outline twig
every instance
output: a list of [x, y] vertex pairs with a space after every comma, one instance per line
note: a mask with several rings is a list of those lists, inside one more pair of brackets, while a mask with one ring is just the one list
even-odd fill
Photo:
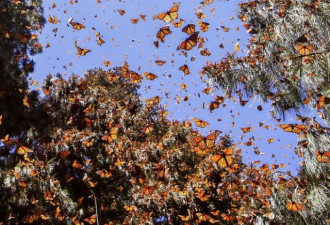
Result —
[[95, 205], [96, 215], [97, 225], [99, 225], [98, 209], [97, 206], [97, 200], [95, 195], [93, 191], [91, 190], [90, 190], [92, 193], [94, 197]]

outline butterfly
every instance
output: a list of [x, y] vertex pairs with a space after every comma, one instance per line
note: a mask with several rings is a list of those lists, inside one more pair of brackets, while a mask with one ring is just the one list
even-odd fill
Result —
[[253, 126], [248, 126], [250, 127], [243, 127], [239, 129], [241, 129], [243, 133], [251, 132], [253, 128]]
[[206, 148], [209, 149], [213, 148], [215, 140], [216, 140], [216, 135], [213, 133], [205, 137], [199, 136], [195, 137], [193, 140], [194, 145], [199, 147], [201, 150], [205, 150]]
[[133, 211], [137, 208], [133, 205], [131, 205], [129, 206], [127, 205], [123, 207], [126, 209], [124, 210], [129, 211]]
[[86, 218], [83, 220], [87, 222], [90, 224], [95, 224], [97, 220], [97, 215], [95, 214], [91, 216], [92, 217]]
[[172, 22], [173, 26], [176, 28], [177, 28], [181, 27], [184, 21], [183, 19], [179, 19], [181, 20], [177, 22]]
[[70, 153], [70, 151], [64, 150], [63, 150], [59, 152], [59, 154], [62, 159], [66, 159], [67, 157]]
[[211, 4], [213, 1], [214, 0], [206, 0], [201, 2], [200, 3], [204, 6]]
[[16, 151], [17, 151], [17, 153], [21, 155], [25, 155], [26, 153], [33, 152], [32, 150], [25, 146], [21, 145], [19, 145]]
[[31, 224], [38, 220], [39, 220], [41, 213], [38, 211], [36, 211], [31, 214], [29, 214], [23, 217], [22, 221], [23, 223], [27, 223]]
[[312, 45], [296, 45], [295, 48], [298, 52], [300, 55], [309, 55], [310, 53], [314, 48]]
[[159, 66], [161, 66], [165, 64], [166, 62], [167, 61], [159, 60], [155, 60], [155, 63]]
[[110, 129], [110, 133], [105, 134], [102, 138], [102, 140], [108, 141], [110, 143], [116, 140], [117, 140], [117, 138], [118, 128], [114, 127]]
[[176, 3], [169, 11], [157, 14], [158, 15], [154, 16], [154, 20], [156, 19], [163, 20], [165, 22], [170, 22], [178, 18], [178, 11], [180, 4], [181, 3]]
[[172, 33], [172, 32], [169, 27], [170, 26], [165, 26], [161, 28], [160, 28], [156, 35], [156, 36], [158, 39], [159, 40], [162, 42], [166, 41], [165, 40], [165, 37], [170, 34]]
[[75, 160], [72, 165], [73, 168], [78, 169], [82, 169], [83, 168], [82, 164], [81, 164], [76, 160]]
[[292, 132], [298, 134], [302, 133], [302, 132], [306, 131], [307, 127], [305, 125], [293, 124], [281, 124], [279, 125], [284, 131], [288, 132]]
[[100, 45], [100, 46], [106, 42], [100, 37], [98, 37], [97, 40], [98, 45]]
[[197, 45], [197, 41], [199, 32], [195, 32], [185, 40], [182, 42], [181, 43], [177, 48], [177, 50], [183, 49], [184, 50], [188, 51], [190, 50]]
[[133, 18], [129, 19], [131, 20], [132, 24], [137, 24], [139, 20], [139, 18], [135, 19]]
[[77, 22], [70, 22], [70, 26], [71, 25], [73, 29], [80, 30], [87, 28], [82, 24]]
[[157, 188], [154, 186], [150, 186], [146, 187], [143, 187], [142, 190], [142, 196], [147, 195], [151, 195], [155, 192], [153, 191]]
[[198, 18], [198, 19], [202, 19], [206, 18], [206, 14], [205, 14], [201, 12], [197, 12], [195, 13]]
[[141, 82], [143, 78], [141, 75], [133, 71], [130, 71], [131, 75], [131, 82], [134, 83], [141, 83]]
[[330, 152], [328, 151], [323, 152], [317, 151], [315, 153], [317, 157], [317, 161], [319, 162], [328, 163], [330, 162]]
[[225, 214], [221, 214], [221, 216], [224, 221], [228, 221], [229, 222], [230, 221], [234, 221], [235, 219], [235, 217], [231, 215]]
[[130, 72], [129, 67], [127, 63], [124, 63], [126, 64], [122, 67], [121, 68], [122, 76], [126, 78], [130, 78]]
[[148, 134], [152, 132], [153, 130], [153, 126], [154, 125], [150, 124], [148, 125], [143, 128], [143, 132], [146, 134]]
[[210, 216], [209, 216], [206, 214], [200, 213], [195, 214], [198, 216], [199, 221], [204, 221], [204, 222], [208, 220], [209, 220]]
[[203, 56], [210, 56], [211, 54], [211, 53], [207, 48], [202, 50], [201, 49], [200, 54]]
[[4, 138], [0, 139], [1, 143], [2, 142], [4, 143], [2, 144], [9, 145], [13, 144], [16, 140], [15, 139], [11, 139], [8, 133]]
[[144, 72], [146, 73], [142, 73], [145, 75], [146, 79], [151, 80], [153, 80], [159, 77], [155, 74], [147, 72]]
[[286, 206], [287, 210], [290, 210], [295, 212], [299, 210], [303, 210], [304, 208], [303, 206], [296, 202], [292, 201], [293, 202], [289, 202]]
[[222, 154], [218, 154], [213, 156], [211, 159], [221, 167], [224, 168], [229, 167], [233, 162], [232, 157], [231, 157], [233, 153], [233, 149], [235, 148], [235, 145], [234, 145], [230, 147], [223, 150], [222, 149]]
[[193, 118], [194, 122], [195, 120], [195, 124], [198, 128], [199, 127], [203, 128], [209, 125], [209, 123], [205, 121], [201, 120], [197, 118]]
[[182, 32], [187, 33], [189, 35], [195, 32], [195, 25], [193, 24], [190, 24], [186, 25], [186, 26], [182, 28]]
[[182, 215], [177, 215], [179, 216], [181, 220], [185, 222], [190, 220], [190, 219], [189, 215], [186, 216]]
[[55, 15], [53, 18], [49, 15], [48, 20], [50, 23], [55, 24], [59, 21], [57, 19]]
[[112, 175], [110, 172], [104, 169], [103, 170], [99, 170], [95, 173], [97, 174], [102, 178], [110, 178]]
[[121, 16], [125, 14], [126, 12], [126, 11], [121, 9], [117, 9], [118, 12]]
[[191, 74], [190, 73], [188, 66], [185, 64], [181, 66], [180, 65], [179, 70], [182, 70], [180, 71], [184, 72], [185, 75]]
[[84, 49], [77, 46], [77, 42], [76, 40], [74, 44], [75, 46], [78, 51], [76, 54], [79, 55], [84, 56], [88, 53], [92, 51], [88, 49]]
[[198, 21], [198, 24], [202, 32], [207, 32], [209, 28], [209, 23], [200, 21]]
[[317, 109], [320, 110], [322, 108], [324, 108], [324, 106], [330, 103], [330, 99], [329, 97], [321, 96], [320, 96], [317, 101]]

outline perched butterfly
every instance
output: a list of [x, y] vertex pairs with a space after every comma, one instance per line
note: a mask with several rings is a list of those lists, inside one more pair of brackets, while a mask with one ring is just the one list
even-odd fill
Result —
[[197, 118], [193, 118], [194, 122], [195, 120], [195, 124], [198, 128], [199, 127], [203, 128], [209, 125], [209, 123], [205, 121], [201, 120]]
[[178, 11], [180, 4], [181, 3], [176, 3], [169, 11], [157, 14], [158, 15], [154, 16], [154, 20], [156, 19], [163, 20], [165, 22], [170, 22], [178, 18]]
[[173, 26], [176, 28], [177, 28], [181, 27], [184, 21], [183, 19], [179, 19], [181, 20], [177, 22], [172, 22]]
[[182, 215], [177, 215], [179, 216], [181, 220], [185, 222], [190, 220], [190, 219], [189, 215], [186, 216]]
[[143, 132], [146, 134], [148, 134], [152, 132], [153, 130], [153, 126], [154, 125], [150, 124], [148, 125], [143, 128]]
[[71, 20], [70, 25], [71, 25], [73, 29], [80, 30], [87, 28], [82, 24], [77, 22], [72, 22]]
[[190, 73], [188, 66], [185, 64], [181, 66], [180, 65], [179, 70], [182, 70], [180, 71], [184, 72], [185, 75], [191, 74]]
[[114, 127], [110, 129], [110, 133], [105, 134], [102, 138], [102, 140], [108, 141], [110, 143], [116, 140], [117, 140], [117, 136], [118, 130], [116, 127]]
[[288, 132], [292, 132], [298, 134], [299, 134], [306, 131], [307, 127], [305, 125], [293, 124], [282, 124], [278, 125], [285, 131]]
[[289, 202], [286, 206], [287, 210], [290, 210], [295, 212], [299, 210], [303, 210], [304, 208], [303, 206], [296, 202], [292, 201], [293, 202]]
[[23, 223], [27, 223], [31, 224], [38, 220], [39, 220], [41, 213], [38, 211], [36, 211], [31, 214], [29, 214], [23, 217], [22, 221]]
[[172, 32], [169, 27], [170, 26], [165, 26], [161, 28], [160, 28], [156, 35], [156, 36], [158, 39], [159, 40], [162, 42], [166, 41], [165, 40], [165, 37], [170, 34], [172, 33]]
[[330, 152], [328, 151], [323, 152], [317, 151], [315, 153], [317, 157], [317, 161], [319, 162], [328, 163], [330, 162]]
[[77, 41], [75, 41], [75, 44], [74, 44], [76, 48], [78, 51], [76, 54], [79, 55], [84, 56], [88, 53], [92, 51], [88, 49], [84, 49], [77, 46]]
[[309, 55], [310, 53], [314, 48], [312, 45], [296, 45], [295, 48], [298, 52], [300, 55]]
[[147, 79], [149, 80], [153, 80], [159, 77], [155, 74], [147, 72], [146, 72], [144, 73], [143, 73], [146, 78]]
[[330, 99], [329, 97], [321, 96], [320, 96], [317, 101], [317, 109], [319, 110], [325, 107], [325, 105], [326, 105], [330, 103]]
[[70, 151], [64, 150], [63, 150], [59, 152], [59, 154], [62, 159], [66, 159], [70, 153]]
[[142, 190], [142, 196], [147, 195], [151, 195], [155, 192], [153, 191], [157, 188], [154, 186], [150, 186], [146, 187], [143, 187]]
[[209, 220], [210, 216], [206, 214], [200, 213], [196, 213], [196, 214], [198, 217], [199, 221], [203, 221], [204, 222], [208, 220]]
[[224, 221], [228, 221], [229, 222], [230, 221], [234, 221], [235, 219], [235, 217], [231, 215], [225, 214], [221, 214], [221, 216]]
[[16, 150], [18, 154], [23, 155], [27, 154], [25, 153], [34, 152], [32, 150], [25, 146], [21, 145], [20, 144], [17, 148], [17, 150]]
[[197, 41], [199, 32], [196, 32], [194, 33], [185, 40], [182, 42], [181, 43], [177, 48], [177, 50], [183, 49], [184, 50], [188, 51], [190, 50], [197, 45]]
[[229, 167], [233, 162], [232, 157], [231, 157], [233, 153], [233, 149], [235, 148], [235, 145], [232, 146], [221, 151], [224, 153], [220, 154], [214, 155], [211, 159], [221, 167], [224, 168]]
[[209, 23], [200, 21], [198, 21], [198, 24], [202, 32], [207, 32], [209, 28]]
[[83, 220], [87, 222], [90, 224], [95, 224], [97, 220], [97, 215], [95, 214], [91, 216], [92, 217], [86, 218]]
[[104, 169], [102, 170], [100, 170], [95, 173], [97, 174], [102, 178], [110, 178], [112, 175], [110, 172]]
[[50, 23], [55, 24], [59, 21], [57, 19], [55, 15], [53, 18], [49, 15], [48, 20]]
[[186, 25], [186, 26], [182, 28], [182, 32], [187, 33], [189, 35], [195, 32], [195, 25], [193, 24], [190, 24]]
[[213, 133], [205, 137], [199, 136], [195, 137], [193, 140], [194, 145], [199, 147], [202, 150], [214, 148], [213, 147], [216, 139], [216, 135]]
[[133, 211], [137, 208], [133, 205], [131, 205], [129, 206], [127, 205], [123, 207], [126, 209], [124, 210], [129, 211]]

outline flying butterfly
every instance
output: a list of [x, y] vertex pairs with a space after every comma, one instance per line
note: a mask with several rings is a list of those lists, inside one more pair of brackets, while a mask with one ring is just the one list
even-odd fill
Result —
[[160, 28], [156, 35], [156, 38], [162, 42], [166, 41], [165, 40], [165, 37], [170, 34], [172, 33], [172, 32], [169, 27], [170, 26], [165, 26], [161, 28]]
[[184, 21], [183, 19], [179, 19], [181, 20], [177, 22], [172, 22], [173, 26], [176, 28], [177, 28], [181, 27]]
[[202, 150], [209, 149], [210, 149], [214, 147], [214, 144], [216, 139], [216, 135], [213, 133], [212, 133], [205, 137], [201, 136], [198, 136], [193, 139], [193, 143], [194, 145], [200, 147], [198, 148]]
[[224, 168], [229, 167], [233, 162], [232, 156], [233, 152], [234, 147], [235, 149], [235, 145], [234, 145], [230, 147], [222, 150], [222, 154], [218, 154], [213, 156], [211, 159], [221, 167]]
[[121, 9], [117, 9], [118, 12], [121, 16], [125, 14], [127, 12], [125, 10]]
[[134, 18], [129, 19], [131, 20], [132, 24], [137, 24], [139, 20], [139, 18], [134, 19], [136, 18]]
[[170, 10], [166, 12], [160, 13], [153, 17], [154, 21], [156, 19], [163, 20], [165, 22], [170, 22], [178, 18], [178, 8], [179, 10], [180, 3], [176, 3]]
[[78, 51], [76, 54], [77, 55], [85, 56], [85, 55], [90, 52], [92, 51], [88, 49], [84, 49], [77, 46], [77, 42], [76, 40], [74, 44], [75, 46]]
[[48, 20], [49, 22], [53, 24], [57, 24], [58, 21], [55, 15], [53, 18], [49, 15]]
[[181, 66], [180, 65], [179, 70], [182, 70], [180, 71], [184, 72], [185, 75], [191, 74], [190, 73], [188, 66], [185, 64]]
[[199, 25], [201, 31], [203, 32], [207, 32], [209, 28], [209, 26], [210, 24], [206, 22], [198, 21], [198, 25]]
[[182, 32], [187, 33], [189, 35], [190, 35], [195, 32], [195, 25], [193, 24], [190, 24], [186, 25], [186, 26], [182, 28]]
[[201, 120], [197, 118], [193, 118], [194, 121], [196, 126], [199, 127], [204, 128], [210, 124], [206, 121]]
[[73, 29], [80, 30], [87, 28], [82, 24], [77, 22], [72, 22], [71, 20], [70, 25], [71, 25]]
[[151, 80], [153, 80], [159, 77], [155, 74], [149, 72], [146, 72], [142, 74], [147, 78], [145, 79]]
[[202, 19], [206, 18], [206, 14], [205, 14], [201, 12], [197, 12], [195, 13], [198, 18], [198, 19]]
[[155, 63], [159, 66], [161, 66], [165, 64], [167, 62], [163, 60], [155, 60]]
[[177, 48], [177, 50], [183, 49], [184, 50], [188, 51], [190, 50], [197, 45], [197, 41], [199, 32], [196, 32], [194, 33], [185, 40], [182, 42], [181, 43]]

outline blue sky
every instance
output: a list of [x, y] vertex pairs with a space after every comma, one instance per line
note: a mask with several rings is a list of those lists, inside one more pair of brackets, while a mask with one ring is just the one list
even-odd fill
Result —
[[[248, 36], [236, 15], [238, 1], [222, 1], [216, 0], [210, 5], [202, 7], [199, 1], [182, 1], [179, 10], [179, 18], [186, 19], [181, 28], [176, 28], [170, 23], [151, 19], [155, 14], [169, 10], [173, 5], [171, 1], [127, 1], [101, 0], [101, 4], [95, 0], [79, 0], [78, 3], [71, 4], [67, 1], [45, 1], [45, 17], [56, 16], [60, 22], [56, 24], [47, 23], [39, 38], [44, 47], [49, 42], [51, 47], [45, 49], [41, 54], [34, 56], [36, 64], [35, 70], [31, 77], [41, 83], [46, 75], [60, 73], [67, 77], [73, 74], [81, 75], [89, 69], [97, 67], [107, 68], [101, 63], [107, 59], [113, 64], [109, 67], [123, 65], [125, 61], [129, 64], [131, 69], [140, 73], [149, 72], [157, 74], [158, 78], [152, 81], [144, 79], [140, 91], [142, 98], [149, 98], [157, 95], [162, 97], [161, 104], [166, 104], [170, 114], [170, 118], [181, 121], [195, 117], [210, 122], [210, 126], [200, 130], [205, 134], [211, 130], [217, 129], [232, 135], [238, 147], [242, 148], [245, 162], [260, 160], [264, 162], [289, 164], [283, 169], [297, 170], [299, 161], [293, 151], [297, 136], [293, 134], [284, 132], [279, 128], [269, 114], [270, 107], [257, 99], [251, 100], [242, 108], [238, 102], [226, 101], [226, 106], [210, 112], [207, 107], [202, 108], [204, 102], [206, 106], [214, 99], [215, 95], [221, 96], [221, 91], [208, 95], [201, 92], [207, 85], [201, 78], [200, 72], [207, 61], [216, 62], [226, 55], [226, 51], [232, 52], [239, 38], [240, 49], [244, 50], [247, 43]], [[199, 30], [197, 23], [198, 19], [195, 13], [199, 10], [206, 14], [206, 18], [200, 20], [211, 24], [208, 33], [200, 32], [199, 36], [207, 38], [205, 45], [212, 54], [211, 56], [201, 56], [197, 47], [188, 52], [188, 57], [183, 56], [176, 48], [188, 35], [180, 31], [184, 26], [190, 23], [196, 24], [196, 30]], [[172, 32], [166, 39], [165, 43], [160, 42], [158, 49], [153, 46], [158, 29], [169, 24]], [[253, 135], [255, 139], [255, 144], [264, 155], [256, 155], [253, 150], [253, 146], [238, 145], [238, 141], [247, 142]], [[78, 32], [68, 25], [67, 21], [71, 16], [75, 22], [83, 23], [87, 28]], [[93, 50], [85, 56], [77, 56], [74, 41], [78, 41], [78, 46]], [[187, 64], [190, 70], [191, 75], [185, 75], [177, 69], [183, 64]], [[140, 13], [146, 15], [146, 23], [141, 20], [136, 24], [131, 23], [131, 18], [138, 18]], [[100, 46], [96, 43], [95, 33], [99, 32], [106, 43]], [[243, 134], [240, 127], [253, 126], [253, 131], [242, 136]], [[168, 61], [162, 66], [156, 65], [155, 60], [164, 60]], [[257, 125], [261, 122], [271, 126], [268, 130]], [[124, 9], [127, 13], [121, 17], [116, 9]], [[220, 26], [230, 27], [230, 32], [224, 32]], [[180, 88], [180, 82], [188, 86], [185, 91]], [[255, 108], [261, 104], [264, 110], [260, 112]], [[274, 138], [274, 142], [270, 144], [266, 141], [270, 138]], [[175, 101], [178, 95], [181, 100], [179, 104]], [[186, 96], [190, 97], [188, 101], [182, 100]], [[220, 44], [224, 45], [225, 49], [219, 48]], [[191, 57], [195, 57], [196, 61], [190, 61]], [[53, 2], [58, 6], [52, 8]], [[241, 50], [238, 54], [245, 54]], [[272, 154], [277, 156], [271, 159]], [[58, 29], [56, 33], [51, 30]], [[286, 123], [293, 122], [289, 119]], [[236, 122], [232, 128], [232, 122]]]

